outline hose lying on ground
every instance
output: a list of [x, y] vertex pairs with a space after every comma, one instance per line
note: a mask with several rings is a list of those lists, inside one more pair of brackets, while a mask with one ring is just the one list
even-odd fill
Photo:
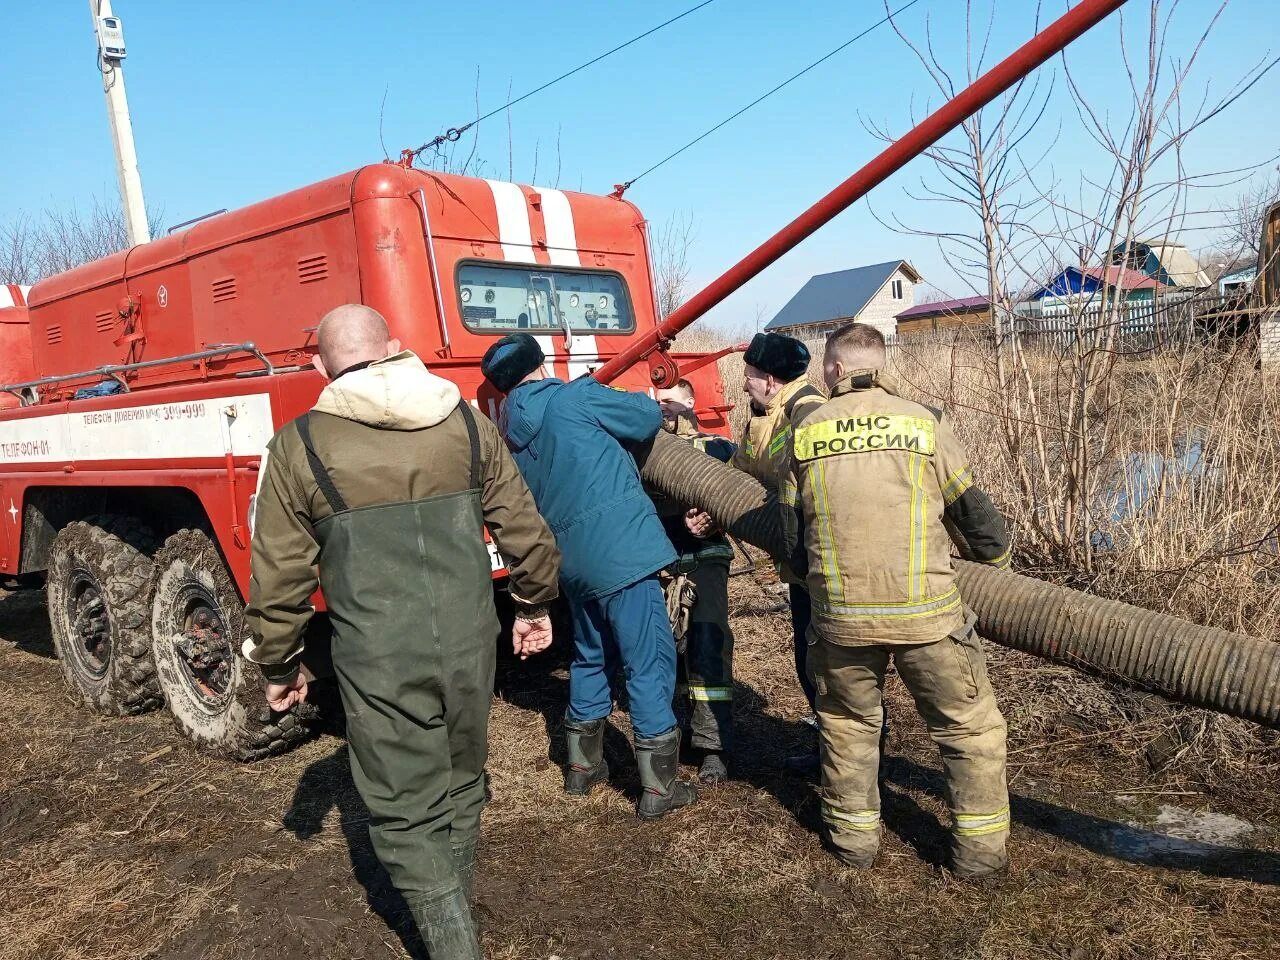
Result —
[[[1247, 719], [1269, 727], [1280, 727], [1280, 644], [1196, 624], [1174, 617], [966, 561], [955, 561], [964, 602], [976, 612], [980, 634], [1006, 646], [1152, 691], [1172, 700]], [[779, 558], [785, 551], [781, 512], [764, 486], [745, 473], [729, 467], [669, 434], [662, 433], [636, 455], [646, 484], [676, 501], [704, 508], [728, 533]]]

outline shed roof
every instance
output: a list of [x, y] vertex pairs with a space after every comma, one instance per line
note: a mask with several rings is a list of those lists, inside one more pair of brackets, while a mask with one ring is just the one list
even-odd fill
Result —
[[1257, 275], [1258, 269], [1256, 264], [1251, 264], [1223, 274], [1219, 278], [1218, 283], [1238, 281], [1246, 281], [1254, 279]]
[[917, 283], [921, 278], [917, 271], [905, 260], [895, 260], [876, 264], [812, 276], [765, 327], [766, 330], [775, 330], [853, 317], [862, 311], [889, 278], [901, 267]]
[[910, 320], [942, 315], [974, 312], [988, 309], [991, 305], [987, 296], [974, 296], [919, 304], [896, 315], [895, 319], [899, 321]]

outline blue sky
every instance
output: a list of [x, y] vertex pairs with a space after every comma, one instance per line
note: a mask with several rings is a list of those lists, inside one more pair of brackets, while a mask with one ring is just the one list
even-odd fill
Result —
[[[391, 154], [474, 117], [477, 68], [482, 112], [530, 88], [693, 5], [693, 0], [656, 0], [646, 3], [337, 3], [324, 0], [231, 0], [209, 5], [160, 0], [116, 0], [128, 42], [126, 77], [147, 204], [171, 224], [223, 207], [233, 208], [381, 158], [378, 109], [386, 90], [383, 136]], [[720, 0], [511, 110], [515, 180], [530, 181], [537, 144], [537, 182], [566, 188], [605, 193], [884, 14], [876, 2]], [[674, 213], [692, 216], [697, 229], [691, 258], [694, 285], [707, 281], [882, 149], [863, 126], [864, 117], [898, 131], [933, 92], [919, 64], [885, 26], [635, 186], [629, 196], [658, 224]], [[109, 131], [94, 62], [95, 49], [87, 3], [64, 0], [8, 9], [9, 42], [0, 69], [8, 132], [0, 188], [0, 223], [27, 211], [117, 197]], [[862, 202], [715, 310], [710, 320], [732, 327], [769, 319], [810, 274], [903, 256], [948, 293], [969, 292], [947, 269], [933, 241], [888, 230]], [[1280, 69], [1188, 143], [1182, 162], [1194, 172], [1265, 162], [1280, 152], [1280, 126], [1274, 104]], [[1231, 0], [1192, 75], [1219, 95], [1244, 68], [1278, 45], [1272, 0]], [[1130, 103], [1118, 54], [1119, 22], [1114, 16], [1073, 47], [1069, 64], [1094, 103], [1116, 116]], [[1059, 78], [1042, 130], [1063, 130], [1045, 167], [1065, 182], [1103, 168], [1083, 136]], [[922, 0], [899, 21], [907, 34], [922, 38], [927, 14], [939, 59], [958, 68], [964, 63], [963, 0]], [[875, 211], [921, 225], [973, 226], [910, 198], [905, 191], [933, 171], [919, 160], [872, 194]], [[1027, 0], [999, 0], [990, 56], [1000, 58], [1032, 33], [1034, 6]], [[1170, 50], [1187, 50], [1218, 6], [1217, 0], [1183, 0], [1171, 33]], [[490, 176], [507, 176], [509, 136], [502, 116], [481, 125], [477, 150]], [[1196, 197], [1192, 207], [1219, 208], [1239, 186]], [[1192, 248], [1211, 243], [1213, 231], [1199, 228], [1185, 235]], [[1133, 0], [1126, 28], [1136, 29], [1147, 3]], [[1045, 4], [1046, 19], [1066, 8], [1055, 0]], [[991, 0], [976, 0], [982, 23]]]

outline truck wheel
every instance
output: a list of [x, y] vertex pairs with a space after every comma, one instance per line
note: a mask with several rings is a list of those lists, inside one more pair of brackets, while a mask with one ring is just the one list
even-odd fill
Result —
[[165, 698], [178, 730], [202, 749], [219, 756], [242, 761], [255, 760], [284, 751], [307, 737], [318, 713], [306, 702], [287, 714], [277, 714], [268, 707], [257, 670], [241, 658], [240, 645], [245, 636], [242, 601], [215, 545], [203, 531], [186, 529], [171, 535], [156, 555], [156, 585], [150, 618], [156, 668]]
[[151, 530], [132, 517], [112, 516], [73, 522], [57, 533], [51, 546], [47, 585], [47, 597], [53, 643], [69, 685], [84, 705], [107, 715], [132, 715], [154, 708], [162, 702], [151, 651], [151, 614], [154, 568], [151, 556], [156, 544]]

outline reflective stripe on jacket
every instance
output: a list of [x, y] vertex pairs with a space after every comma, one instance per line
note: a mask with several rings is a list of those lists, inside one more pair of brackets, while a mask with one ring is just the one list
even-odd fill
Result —
[[796, 420], [787, 480], [780, 491], [784, 504], [799, 506], [797, 567], [807, 567], [807, 584], [812, 599], [814, 628], [831, 643], [933, 642], [964, 625], [962, 606], [949, 548], [953, 541], [965, 558], [1000, 566], [1008, 565], [1009, 543], [1003, 518], [976, 484], [964, 452], [943, 415], [901, 397], [874, 375], [864, 372], [837, 383], [831, 399]]
[[771, 400], [763, 413], [751, 415], [730, 464], [748, 473], [771, 489], [779, 489], [787, 468], [792, 422], [801, 418], [822, 403], [825, 398], [802, 377], [782, 388]]

